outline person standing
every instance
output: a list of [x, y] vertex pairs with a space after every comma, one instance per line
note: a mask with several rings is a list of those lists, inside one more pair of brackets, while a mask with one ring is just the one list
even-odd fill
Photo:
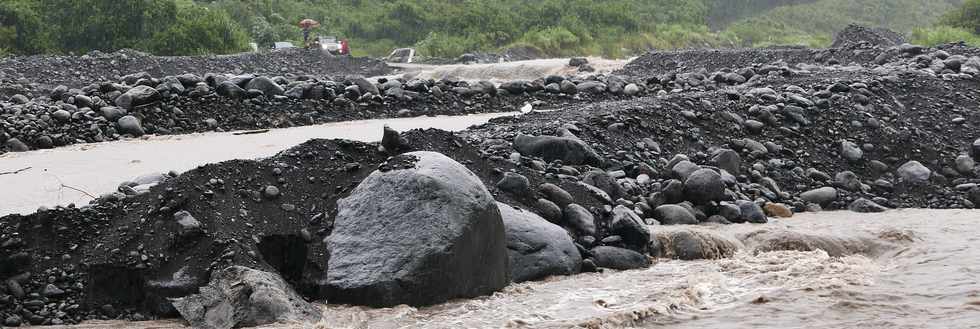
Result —
[[317, 21], [310, 19], [304, 19], [299, 22], [299, 25], [302, 29], [304, 46], [309, 45], [309, 39], [311, 30], [316, 27], [320, 25]]

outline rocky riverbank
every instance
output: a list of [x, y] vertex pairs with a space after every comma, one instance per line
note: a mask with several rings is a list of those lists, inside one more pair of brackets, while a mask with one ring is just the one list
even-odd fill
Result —
[[370, 81], [362, 77], [352, 77], [335, 80], [322, 76], [290, 75], [282, 76], [211, 74], [201, 76], [193, 74], [159, 77], [146, 72], [122, 76], [118, 81], [93, 83], [79, 89], [60, 86], [32, 99], [18, 93], [0, 104], [0, 153], [50, 148], [72, 144], [109, 141], [149, 134], [170, 135], [196, 132], [279, 128], [350, 120], [517, 111], [528, 106], [538, 109], [558, 109], [571, 104], [638, 96], [645, 92], [634, 78], [596, 76], [577, 78], [553, 76], [532, 81], [510, 81], [502, 84], [428, 79], [381, 79]]
[[338, 76], [357, 75], [372, 76], [388, 74], [392, 70], [383, 62], [375, 59], [344, 56], [334, 56], [318, 52], [301, 49], [287, 49], [279, 51], [246, 53], [233, 55], [199, 56], [156, 56], [132, 50], [122, 50], [110, 53], [96, 51], [80, 56], [60, 56], [44, 55], [0, 58], [0, 79], [6, 87], [1, 89], [8, 97], [10, 92], [20, 89], [25, 96], [39, 96], [60, 85], [64, 85], [70, 88], [82, 88], [91, 83], [114, 81], [119, 77], [141, 72], [146, 72], [155, 77], [174, 76], [185, 74], [251, 74], [272, 76], [289, 74], [296, 75]]
[[[501, 118], [456, 134], [437, 130], [385, 131], [379, 145], [337, 140], [313, 140], [266, 159], [212, 164], [181, 174], [160, 175], [152, 182], [122, 184], [118, 193], [104, 195], [88, 206], [44, 209], [34, 214], [0, 218], [0, 278], [4, 278], [0, 309], [5, 325], [73, 323], [87, 319], [171, 317], [182, 316], [196, 326], [220, 328], [317, 317], [303, 299], [376, 306], [437, 304], [452, 299], [490, 294], [511, 282], [606, 269], [631, 269], [651, 266], [651, 258], [697, 259], [727, 257], [731, 248], [704, 242], [688, 231], [664, 229], [669, 226], [768, 222], [770, 218], [832, 208], [874, 213], [892, 208], [975, 208], [980, 201], [978, 113], [980, 58], [964, 56], [974, 50], [961, 47], [935, 49], [904, 45], [882, 48], [868, 64], [845, 66], [807, 60], [796, 63], [760, 56], [767, 63], [749, 62], [739, 67], [664, 71], [578, 80], [515, 82], [499, 86], [429, 81], [342, 82], [209, 76], [188, 89], [216, 89], [200, 99], [216, 102], [258, 102], [255, 113], [265, 113], [273, 103], [385, 104], [451, 97], [460, 104], [568, 100], [560, 111]], [[147, 114], [139, 121], [145, 133], [153, 116], [165, 101], [195, 101], [172, 91], [178, 86], [142, 76], [94, 90], [93, 98], [118, 92], [111, 107]], [[229, 116], [241, 115], [242, 105], [227, 105]], [[655, 53], [636, 60], [634, 67], [661, 56]], [[159, 185], [139, 192], [131, 187], [146, 183]], [[121, 117], [104, 127], [122, 128]]]

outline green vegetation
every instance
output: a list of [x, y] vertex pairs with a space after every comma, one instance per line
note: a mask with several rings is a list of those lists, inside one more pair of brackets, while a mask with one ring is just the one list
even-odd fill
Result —
[[658, 37], [666, 31], [687, 30], [694, 36], [706, 31], [704, 23], [708, 10], [704, 0], [492, 0], [398, 0], [390, 1], [313, 0], [309, 1], [239, 0], [217, 0], [209, 3], [214, 7], [226, 10], [261, 46], [283, 40], [300, 41], [301, 35], [295, 25], [301, 18], [311, 18], [323, 23], [316, 33], [349, 38], [356, 54], [385, 55], [395, 47], [416, 47], [422, 55], [453, 57], [472, 51], [494, 51], [510, 47], [528, 47], [549, 55], [578, 54], [593, 54], [611, 56], [623, 56], [623, 48], [642, 49], [664, 44], [680, 46], [700, 46], [714, 38], [690, 38], [691, 42]]
[[279, 40], [301, 44], [302, 35], [296, 23], [308, 17], [322, 24], [313, 34], [349, 39], [355, 55], [385, 56], [396, 47], [414, 47], [424, 56], [455, 57], [467, 52], [482, 51], [495, 52], [517, 47], [550, 56], [589, 55], [624, 57], [650, 49], [785, 45], [828, 46], [834, 33], [850, 23], [889, 28], [929, 44], [958, 39], [974, 42], [980, 29], [980, 0], [915, 0], [503, 0], [71, 0], [0, 0], [0, 54], [82, 53], [94, 50], [111, 51], [127, 47], [163, 55], [188, 55], [241, 52], [253, 41], [262, 49]]
[[851, 23], [874, 27], [884, 27], [906, 35], [917, 27], [932, 25], [939, 20], [941, 15], [953, 9], [958, 0], [817, 0], [809, 3], [777, 7], [759, 15], [741, 20], [729, 26], [726, 30], [740, 37], [744, 45], [763, 46], [778, 44], [785, 45], [804, 45], [813, 47], [830, 46], [834, 33]]
[[209, 8], [188, 0], [122, 0], [116, 1], [94, 0], [4, 0], [0, 5], [0, 45], [12, 45], [5, 52], [21, 54], [52, 53], [82, 53], [94, 50], [110, 51], [125, 48], [143, 50], [163, 55], [172, 55], [240, 52], [247, 49], [249, 36], [222, 11]]
[[980, 37], [968, 30], [961, 28], [946, 26], [937, 26], [928, 28], [917, 28], [913, 30], [911, 39], [917, 44], [928, 46], [932, 46], [963, 41], [968, 44], [974, 46], [980, 46]]
[[943, 16], [936, 26], [924, 28], [916, 28], [912, 34], [912, 39], [915, 43], [929, 46], [957, 42], [964, 42], [973, 46], [980, 46], [980, 5], [980, 0], [968, 0], [959, 7]]

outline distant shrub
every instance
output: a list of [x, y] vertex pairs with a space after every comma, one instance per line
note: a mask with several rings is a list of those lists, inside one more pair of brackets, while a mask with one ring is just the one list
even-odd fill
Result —
[[933, 46], [950, 43], [963, 42], [972, 46], [980, 46], [980, 37], [969, 30], [961, 28], [948, 26], [937, 26], [928, 28], [918, 28], [913, 31], [911, 40], [913, 43], [928, 46]]
[[166, 28], [156, 32], [145, 42], [140, 44], [140, 48], [159, 55], [195, 55], [236, 53], [248, 49], [249, 38], [245, 31], [229, 18], [228, 14], [222, 11], [191, 4], [178, 7], [177, 21]]

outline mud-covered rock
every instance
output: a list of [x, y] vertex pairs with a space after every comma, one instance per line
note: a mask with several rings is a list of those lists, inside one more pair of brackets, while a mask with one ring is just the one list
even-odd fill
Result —
[[851, 203], [848, 207], [850, 211], [862, 213], [874, 213], [883, 212], [888, 210], [888, 208], [880, 205], [872, 201], [865, 198], [859, 198]]
[[319, 309], [306, 301], [299, 295], [277, 274], [252, 269], [240, 266], [231, 266], [213, 273], [209, 284], [199, 289], [201, 293], [171, 300], [173, 305], [194, 328], [223, 329], [251, 326], [258, 326], [281, 322], [301, 322], [312, 323], [318, 321], [321, 315]]

